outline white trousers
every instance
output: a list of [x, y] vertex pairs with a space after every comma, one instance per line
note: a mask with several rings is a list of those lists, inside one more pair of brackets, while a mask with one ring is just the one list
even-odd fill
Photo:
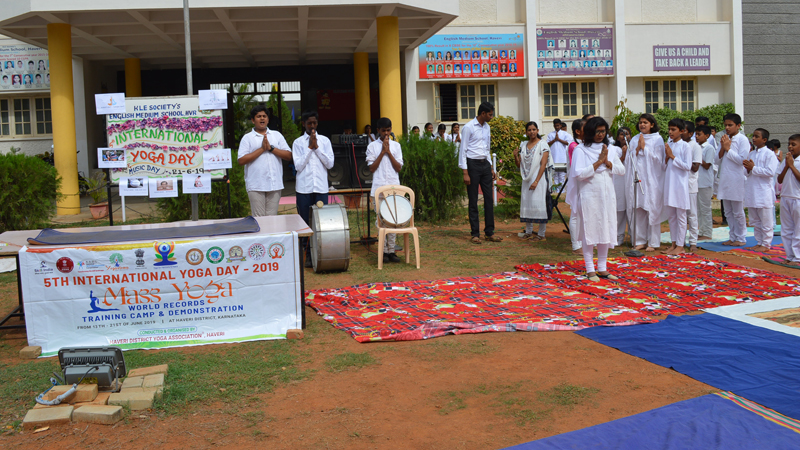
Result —
[[683, 247], [685, 244], [685, 240], [687, 228], [687, 210], [666, 206], [664, 207], [667, 214], [670, 230], [671, 241], [679, 247]]
[[617, 246], [622, 246], [624, 242], [625, 235], [627, 223], [627, 214], [625, 210], [621, 211], [617, 211]]
[[782, 197], [780, 202], [781, 220], [781, 235], [787, 261], [800, 261], [800, 199], [786, 197]]
[[687, 217], [688, 245], [696, 245], [698, 240], [699, 225], [698, 222], [697, 193], [690, 193], [690, 208], [687, 212]]
[[712, 237], [713, 231], [712, 206], [713, 187], [708, 188], [699, 188], [697, 196], [697, 209], [699, 233], [700, 236], [708, 237]]
[[[537, 235], [540, 237], [544, 238], [545, 236], [546, 227], [546, 223], [540, 223], [542, 224], [538, 224], [538, 230]], [[534, 223], [526, 223], [526, 229], [525, 233], [530, 234], [532, 234], [533, 231]]]
[[648, 246], [654, 248], [659, 248], [661, 243], [661, 222], [654, 225], [651, 223], [649, 224], [648, 233]]
[[[607, 257], [610, 245], [608, 244], [597, 244], [596, 247], [598, 256], [597, 271], [604, 272], [607, 270]], [[582, 249], [587, 273], [595, 272], [595, 268], [593, 260], [593, 254], [594, 246], [583, 245]]]
[[770, 247], [774, 236], [773, 207], [767, 208], [748, 208], [750, 224], [754, 229], [754, 235], [758, 245], [766, 247]]
[[582, 248], [582, 242], [576, 239], [579, 231], [580, 220], [577, 212], [571, 212], [570, 217], [569, 224], [569, 228], [572, 246], [572, 250], [577, 250]]
[[722, 199], [725, 212], [725, 220], [726, 218], [730, 230], [729, 235], [729, 240], [736, 242], [746, 242], [746, 219], [744, 211], [743, 201], [735, 201]]
[[[638, 208], [633, 210], [634, 212], [633, 217], [627, 217], [627, 221], [630, 225], [629, 233], [631, 236], [633, 246], [646, 245], [647, 243], [647, 237], [649, 232], [648, 211]], [[636, 234], [635, 239], [633, 235], [634, 222], [635, 222]]]

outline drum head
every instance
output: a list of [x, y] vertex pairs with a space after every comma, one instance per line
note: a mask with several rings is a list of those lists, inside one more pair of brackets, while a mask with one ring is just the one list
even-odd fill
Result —
[[410, 202], [406, 197], [399, 195], [388, 195], [381, 203], [380, 212], [381, 218], [387, 226], [401, 228], [408, 225], [413, 215], [413, 209]]

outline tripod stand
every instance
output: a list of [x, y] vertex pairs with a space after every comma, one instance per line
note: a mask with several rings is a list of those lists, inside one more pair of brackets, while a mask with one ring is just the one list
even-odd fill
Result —
[[[637, 159], [636, 150], [635, 148], [632, 157], [633, 174], [634, 178], [633, 182], [634, 184], [634, 200], [633, 217], [631, 231], [631, 241], [632, 249], [629, 251], [624, 253], [625, 256], [632, 257], [643, 257], [644, 253], [636, 249], [636, 211], [638, 207], [637, 184], [644, 195], [643, 189], [640, 185], [641, 181], [638, 175]], [[630, 145], [626, 137], [625, 141], [630, 152]], [[639, 138], [643, 140], [643, 137]]]

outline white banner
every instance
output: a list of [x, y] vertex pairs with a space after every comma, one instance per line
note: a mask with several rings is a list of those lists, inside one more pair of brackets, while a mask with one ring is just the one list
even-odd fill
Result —
[[20, 253], [21, 276], [28, 341], [29, 345], [42, 347], [42, 356], [55, 355], [61, 347], [114, 345], [126, 349], [146, 349], [284, 338], [287, 330], [301, 328], [302, 302], [296, 232], [203, 240], [188, 240], [173, 242], [135, 243], [50, 249], [25, 246]]

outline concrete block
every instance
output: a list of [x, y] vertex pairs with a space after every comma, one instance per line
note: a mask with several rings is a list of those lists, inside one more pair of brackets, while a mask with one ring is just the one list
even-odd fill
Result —
[[303, 330], [299, 329], [288, 329], [286, 335], [286, 339], [303, 339], [304, 335], [304, 334]]
[[164, 383], [164, 374], [155, 374], [151, 375], [145, 376], [141, 386], [143, 388], [163, 387]]
[[74, 408], [71, 406], [60, 408], [32, 409], [28, 411], [23, 421], [23, 430], [32, 430], [39, 427], [65, 424], [69, 424], [72, 418]]
[[144, 376], [162, 373], [166, 376], [168, 373], [168, 364], [162, 364], [164, 365], [153, 366], [142, 368], [133, 369], [127, 373], [128, 377]]
[[123, 391], [119, 393], [112, 393], [109, 398], [108, 405], [127, 406], [132, 410], [142, 410], [151, 408], [154, 400], [155, 392], [148, 392], [132, 390], [133, 391]]
[[107, 405], [108, 403], [109, 396], [111, 395], [111, 392], [99, 392], [96, 398], [89, 404], [98, 406], [101, 405]]
[[34, 405], [33, 409], [43, 409], [52, 408], [67, 407], [74, 406], [74, 405], [64, 402], [66, 403], [61, 403], [57, 405], [44, 405], [37, 403]]
[[135, 392], [146, 393], [150, 393], [154, 394], [154, 398], [161, 399], [163, 391], [163, 387], [155, 387], [145, 388], [139, 387], [137, 388], [132, 388], [126, 389], [122, 392], [130, 393]]
[[[72, 395], [63, 400], [62, 403], [89, 402], [93, 401], [98, 396], [98, 386], [95, 384], [81, 384], [77, 386], [77, 391]], [[44, 400], [53, 400], [60, 395], [71, 389], [72, 385], [60, 385], [54, 387], [43, 396]]]
[[54, 405], [50, 406], [37, 403], [33, 409], [40, 409], [62, 407], [70, 406], [74, 406], [76, 409], [85, 406], [92, 405], [96, 406], [107, 405], [108, 399], [110, 395], [110, 392], [99, 392], [93, 401], [89, 402], [82, 402], [71, 404], [67, 402], [62, 403], [58, 405]]
[[42, 354], [42, 350], [40, 346], [26, 346], [20, 350], [19, 354], [22, 359], [35, 359]]
[[124, 380], [122, 385], [122, 389], [141, 387], [143, 382], [144, 378], [143, 376], [137, 376], [133, 377], [129, 376]]
[[76, 409], [73, 413], [72, 419], [78, 422], [111, 425], [119, 421], [123, 418], [123, 409], [121, 406], [105, 405], [87, 405]]

